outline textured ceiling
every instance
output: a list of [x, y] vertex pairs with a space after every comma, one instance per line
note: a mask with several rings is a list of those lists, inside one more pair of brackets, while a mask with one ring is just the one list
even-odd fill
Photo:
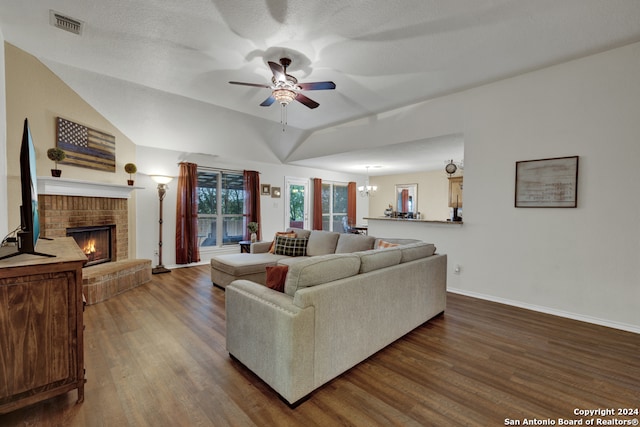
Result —
[[[137, 144], [216, 155], [225, 158], [242, 157], [275, 163], [284, 162], [302, 148], [312, 132], [439, 96], [640, 40], [640, 0], [356, 0], [257, 0], [253, 1], [199, 0], [166, 1], [156, 0], [74, 0], [28, 1], [0, 0], [0, 28], [6, 41], [35, 56]], [[304, 93], [321, 104], [313, 111], [296, 102], [289, 106], [287, 132], [282, 132], [280, 106], [262, 107], [258, 105], [270, 94], [268, 89], [230, 85], [228, 80], [269, 84], [271, 76], [266, 61], [278, 61], [283, 55], [294, 60], [288, 71], [302, 82], [333, 80], [337, 87], [335, 91], [310, 91]], [[437, 150], [432, 163], [441, 165], [446, 157], [461, 157], [461, 136], [451, 136], [453, 152], [444, 154], [442, 141], [409, 141], [375, 150], [381, 162], [419, 149], [428, 157], [429, 147]], [[341, 147], [340, 151], [320, 159], [297, 159], [296, 164], [346, 171], [363, 153], [349, 153], [349, 147]], [[83, 34], [79, 37], [49, 25], [49, 9], [85, 22]], [[385, 174], [425, 168], [425, 161], [409, 154], [401, 166], [385, 166]]]

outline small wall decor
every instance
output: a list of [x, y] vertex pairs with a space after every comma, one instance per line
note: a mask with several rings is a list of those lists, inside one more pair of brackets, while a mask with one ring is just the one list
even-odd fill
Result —
[[573, 208], [577, 207], [578, 161], [578, 156], [521, 161], [516, 162], [515, 207], [560, 207]]
[[57, 117], [57, 147], [63, 149], [66, 153], [66, 158], [62, 163], [97, 170], [112, 172], [116, 172], [115, 151], [115, 137], [106, 133]]
[[270, 195], [271, 193], [271, 188], [270, 184], [261, 184], [261, 195]]
[[281, 191], [280, 187], [272, 187], [271, 190], [271, 197], [274, 198], [280, 198], [281, 196]]

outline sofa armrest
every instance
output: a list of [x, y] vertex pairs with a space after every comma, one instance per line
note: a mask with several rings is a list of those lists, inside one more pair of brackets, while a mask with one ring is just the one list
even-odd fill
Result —
[[266, 241], [262, 242], [255, 242], [250, 245], [250, 253], [267, 253], [269, 249], [272, 242], [270, 241]]
[[296, 402], [314, 389], [313, 367], [314, 347], [314, 307], [301, 308], [294, 305], [291, 297], [283, 293], [275, 291], [257, 283], [245, 280], [236, 280], [225, 288], [226, 311], [226, 344], [228, 352], [262, 379], [290, 403]]

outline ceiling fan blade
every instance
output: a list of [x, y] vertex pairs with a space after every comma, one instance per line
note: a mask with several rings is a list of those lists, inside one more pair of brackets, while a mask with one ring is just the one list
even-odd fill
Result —
[[230, 84], [240, 85], [256, 87], [265, 88], [271, 88], [271, 86], [262, 84], [251, 83], [239, 82], [233, 81], [229, 81]]
[[331, 90], [336, 88], [336, 86], [334, 82], [330, 81], [326, 81], [322, 82], [302, 83], [297, 84], [299, 87], [304, 90]]
[[261, 103], [260, 106], [267, 107], [271, 105], [275, 102], [275, 98], [273, 96], [269, 96], [266, 100]]
[[284, 70], [284, 68], [280, 64], [270, 61], [268, 63], [269, 67], [270, 67], [275, 79], [275, 81], [281, 81], [286, 82], [287, 80]]
[[311, 109], [317, 108], [320, 104], [312, 100], [304, 95], [300, 93], [298, 93], [295, 99]]

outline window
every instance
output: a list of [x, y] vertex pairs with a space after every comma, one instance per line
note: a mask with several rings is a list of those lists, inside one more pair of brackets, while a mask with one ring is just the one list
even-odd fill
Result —
[[344, 232], [343, 221], [346, 221], [347, 213], [348, 188], [346, 183], [340, 183], [322, 182], [322, 204], [323, 230], [331, 231]]
[[235, 244], [243, 239], [244, 197], [245, 199], [243, 172], [233, 172], [204, 169], [198, 169], [198, 185], [197, 189], [198, 199], [198, 227], [199, 243], [201, 247], [219, 246], [227, 244]]

